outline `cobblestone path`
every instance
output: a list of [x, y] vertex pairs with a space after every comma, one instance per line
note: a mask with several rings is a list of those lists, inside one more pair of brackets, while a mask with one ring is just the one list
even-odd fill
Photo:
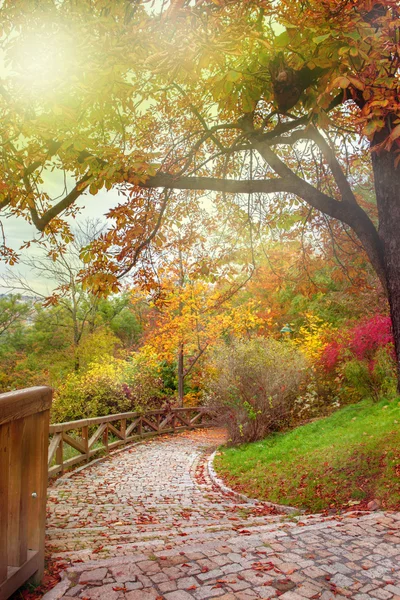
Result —
[[215, 430], [197, 431], [159, 438], [125, 450], [66, 479], [60, 479], [49, 491], [49, 510], [47, 544], [52, 554], [69, 564], [60, 583], [44, 596], [43, 600], [193, 600], [216, 598], [220, 600], [248, 600], [280, 597], [284, 600], [353, 598], [359, 600], [374, 598], [400, 600], [400, 513], [349, 513], [342, 517], [322, 517], [317, 515], [298, 517], [279, 514], [262, 504], [244, 503], [223, 492], [210, 481], [207, 469], [207, 458], [216, 446], [223, 441], [223, 434]]

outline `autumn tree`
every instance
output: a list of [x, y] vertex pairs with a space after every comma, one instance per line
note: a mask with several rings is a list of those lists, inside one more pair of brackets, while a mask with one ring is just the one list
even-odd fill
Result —
[[[270, 0], [173, 1], [158, 14], [150, 2], [61, 1], [55, 4], [4, 1], [0, 12], [4, 24], [3, 47], [7, 68], [1, 89], [2, 147], [1, 207], [31, 220], [41, 232], [57, 234], [67, 242], [70, 234], [62, 215], [74, 213], [79, 196], [117, 185], [126, 198], [113, 215], [114, 224], [85, 257], [104, 273], [100, 282], [93, 270], [94, 285], [118, 287], [118, 275], [133, 268], [140, 252], [150, 239], [160, 238], [160, 227], [167, 204], [173, 207], [176, 190], [211, 191], [216, 207], [223, 211], [228, 204], [242, 205], [252, 215], [254, 196], [267, 207], [290, 203], [296, 211], [299, 202], [343, 224], [345, 230], [354, 232], [378, 275], [389, 300], [398, 360], [400, 356], [400, 181], [399, 16], [397, 0], [297, 0], [274, 2]], [[67, 191], [57, 200], [44, 190], [45, 174], [51, 167], [65, 170], [71, 182]], [[356, 192], [369, 176], [371, 159], [377, 203], [367, 202]], [[52, 62], [45, 64], [40, 56], [51, 48]], [[4, 244], [2, 254], [15, 261], [14, 253]]]
[[[192, 198], [188, 200], [186, 192], [175, 204], [172, 214], [169, 206], [165, 212], [162, 233], [164, 243], [150, 241], [138, 259], [136, 276], [144, 289], [148, 288], [151, 307], [150, 325], [145, 333], [144, 342], [161, 361], [176, 366], [176, 376], [179, 402], [183, 406], [185, 381], [200, 368], [210, 349], [225, 336], [243, 333], [254, 329], [257, 319], [254, 314], [254, 303], [250, 300], [244, 305], [237, 305], [237, 297], [252, 277], [255, 269], [253, 245], [242, 233], [249, 216], [241, 211], [229, 212], [225, 220], [221, 222], [222, 214], [213, 214], [200, 199]], [[188, 203], [191, 209], [187, 213]]]

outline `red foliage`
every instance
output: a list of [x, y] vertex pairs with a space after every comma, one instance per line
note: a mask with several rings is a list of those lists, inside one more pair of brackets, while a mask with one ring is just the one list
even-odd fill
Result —
[[375, 352], [380, 348], [394, 345], [394, 340], [392, 330], [392, 325], [390, 317], [383, 315], [375, 315], [375, 316], [359, 324], [340, 335], [339, 337], [326, 345], [322, 353], [320, 360], [321, 366], [328, 372], [334, 370], [338, 363], [342, 360], [344, 351], [348, 350], [359, 360], [368, 360], [370, 364], [373, 368]]
[[333, 371], [339, 361], [340, 356], [342, 348], [342, 346], [339, 342], [335, 340], [327, 344], [323, 350], [319, 361], [322, 367], [328, 372]]
[[357, 326], [350, 330], [350, 349], [359, 360], [368, 359], [372, 359], [373, 355], [377, 350], [390, 344], [394, 344], [394, 340], [392, 330], [392, 325], [390, 317], [381, 315], [376, 315], [364, 323]]

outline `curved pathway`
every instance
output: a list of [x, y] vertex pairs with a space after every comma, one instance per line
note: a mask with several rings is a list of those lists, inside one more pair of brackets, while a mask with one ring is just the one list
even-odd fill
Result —
[[68, 563], [61, 582], [42, 598], [49, 600], [202, 600], [217, 598], [224, 600], [246, 600], [281, 597], [285, 600], [312, 598], [324, 600], [346, 598], [363, 599], [400, 600], [400, 513], [348, 513], [343, 517], [296, 517], [280, 514], [265, 505], [237, 501], [234, 496], [222, 492], [209, 478], [206, 459], [224, 439], [223, 432], [216, 430], [198, 430], [178, 435], [158, 438], [113, 454], [105, 460], [57, 481], [49, 490], [47, 547], [53, 556]]

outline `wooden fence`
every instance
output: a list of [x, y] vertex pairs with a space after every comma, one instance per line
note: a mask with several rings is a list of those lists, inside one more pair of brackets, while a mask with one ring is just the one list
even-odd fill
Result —
[[[106, 416], [50, 425], [50, 441], [48, 455], [48, 470], [49, 476], [61, 474], [68, 468], [83, 462], [88, 462], [92, 458], [108, 452], [113, 449], [131, 442], [156, 435], [211, 425], [210, 413], [203, 407], [194, 407], [192, 408], [178, 408], [167, 410], [156, 410], [142, 414], [135, 412], [116, 414]], [[73, 450], [75, 455], [66, 459], [68, 445]]]
[[37, 387], [0, 395], [0, 600], [5, 600], [28, 579], [33, 576], [38, 583], [42, 578], [44, 565], [44, 546], [47, 484], [47, 459], [49, 428], [49, 413], [52, 396], [51, 388]]
[[5, 600], [30, 578], [39, 583], [43, 575], [47, 484], [48, 477], [62, 473], [68, 468], [131, 442], [148, 437], [211, 425], [211, 416], [205, 407], [181, 408], [151, 411], [144, 414], [131, 412], [58, 424], [48, 426], [52, 395], [51, 389], [46, 387], [36, 387], [0, 395], [0, 600]]

